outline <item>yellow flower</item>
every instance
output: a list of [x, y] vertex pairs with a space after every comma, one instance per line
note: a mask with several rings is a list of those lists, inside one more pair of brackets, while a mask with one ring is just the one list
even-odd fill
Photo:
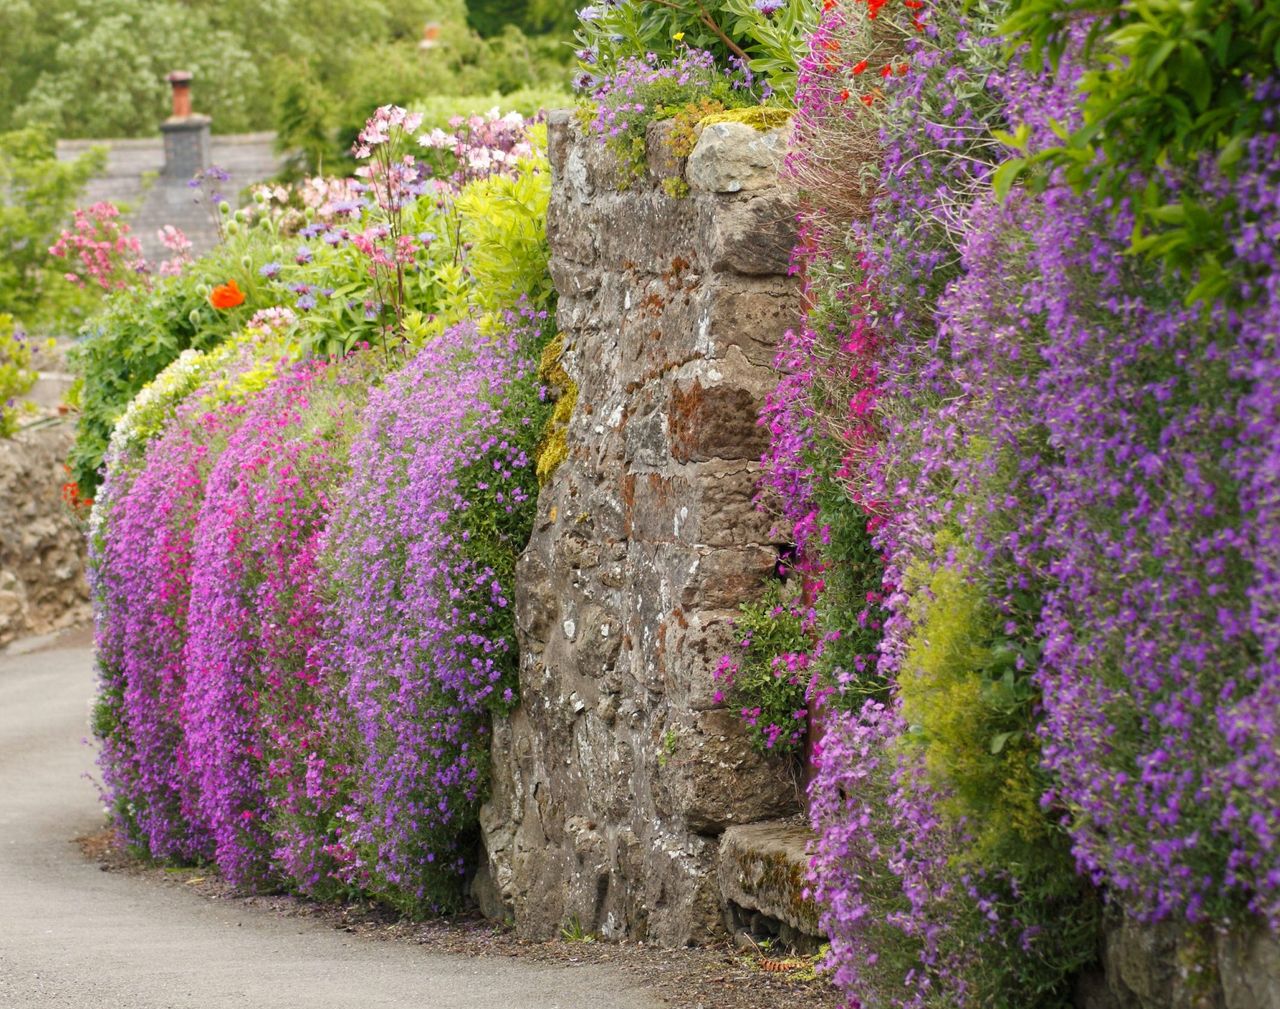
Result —
[[685, 33], [682, 31], [676, 33], [672, 36], [673, 40], [679, 42], [683, 40]]

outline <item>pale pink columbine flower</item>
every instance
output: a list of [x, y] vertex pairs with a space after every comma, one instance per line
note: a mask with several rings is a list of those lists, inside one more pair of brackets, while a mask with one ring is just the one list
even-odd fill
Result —
[[420, 127], [422, 120], [421, 114], [411, 113], [399, 106], [386, 105], [378, 108], [358, 135], [354, 153], [357, 158], [369, 157], [373, 149], [389, 141], [392, 128], [399, 128], [407, 132], [414, 132]]
[[[439, 128], [435, 128], [419, 138], [419, 145], [428, 148], [445, 149], [453, 147], [457, 139]], [[461, 119], [457, 125], [461, 125]]]
[[192, 243], [181, 230], [170, 224], [157, 230], [157, 238], [164, 247], [175, 253], [184, 254], [189, 252], [192, 247]]
[[258, 328], [279, 331], [292, 327], [297, 321], [297, 316], [289, 307], [276, 306], [259, 310], [252, 316], [247, 324], [248, 328]]

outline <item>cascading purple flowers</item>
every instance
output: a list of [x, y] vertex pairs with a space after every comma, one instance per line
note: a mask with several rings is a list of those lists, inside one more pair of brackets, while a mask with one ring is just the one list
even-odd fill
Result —
[[192, 619], [185, 652], [188, 674], [182, 712], [193, 773], [198, 785], [202, 813], [213, 834], [216, 862], [235, 885], [258, 885], [285, 878], [304, 891], [316, 891], [331, 874], [324, 849], [332, 847], [333, 805], [339, 790], [323, 732], [328, 704], [318, 642], [322, 625], [321, 588], [315, 564], [317, 544], [329, 512], [329, 494], [343, 472], [345, 433], [356, 417], [368, 378], [356, 362], [312, 362], [301, 364], [272, 382], [253, 403], [212, 469], [196, 527], [191, 592]]
[[[1266, 122], [1272, 132], [1254, 138], [1241, 175], [1230, 183], [1207, 168], [1204, 190], [1230, 188], [1239, 194], [1239, 217], [1230, 223], [1242, 260], [1261, 266], [1241, 309], [1200, 312], [1170, 298], [1166, 278], [1152, 277], [1144, 286], [1121, 256], [1128, 230], [1124, 214], [1109, 225], [1070, 192], [1049, 191], [1043, 238], [1058, 246], [1052, 266], [1093, 282], [1066, 286], [1044, 303], [1049, 336], [1038, 398], [1054, 453], [1038, 465], [1051, 588], [1044, 609], [1045, 662], [1037, 677], [1045, 696], [1045, 757], [1060, 781], [1047, 799], [1064, 806], [1081, 866], [1138, 918], [1222, 919], [1244, 906], [1280, 929], [1280, 829], [1275, 796], [1280, 793], [1280, 672], [1275, 614], [1277, 512], [1275, 437], [1279, 416], [1274, 236], [1280, 233], [1274, 111]], [[1093, 222], [1091, 241], [1080, 237], [1080, 222]], [[1256, 239], [1273, 235], [1269, 253]]]
[[852, 1004], [882, 1004], [901, 1009], [966, 1005], [970, 991], [965, 971], [982, 952], [957, 940], [963, 933], [955, 925], [966, 904], [988, 906], [972, 879], [957, 880], [949, 864], [966, 840], [964, 825], [948, 824], [940, 808], [945, 797], [929, 782], [920, 749], [901, 746], [907, 726], [892, 708], [869, 700], [861, 710], [834, 720], [824, 736], [820, 776], [811, 792], [810, 817], [818, 837], [812, 853], [811, 895], [824, 908], [823, 921], [831, 940], [830, 964], [834, 983], [852, 996]]
[[356, 747], [358, 785], [343, 816], [372, 890], [410, 910], [453, 906], [458, 899], [477, 807], [487, 785], [488, 712], [513, 702], [515, 658], [511, 619], [513, 561], [524, 544], [537, 484], [531, 454], [542, 425], [535, 423], [536, 398], [525, 404], [519, 397], [535, 384], [533, 357], [540, 318], [516, 320], [497, 337], [483, 337], [472, 323], [459, 324], [428, 344], [372, 395], [351, 453], [352, 470], [324, 547], [336, 602], [330, 624], [330, 662], [341, 674]]
[[251, 344], [215, 368], [182, 406], [166, 429], [152, 443], [127, 447], [112, 455], [91, 523], [89, 575], [95, 600], [97, 649], [102, 681], [95, 727], [103, 745], [100, 759], [106, 795], [126, 836], [156, 857], [194, 861], [211, 855], [211, 840], [201, 811], [181, 714], [188, 671], [183, 650], [191, 620], [189, 608], [195, 527], [211, 465], [244, 413], [242, 405], [224, 403], [212, 410], [206, 398], [254, 365], [258, 348]]
[[[1170, 181], [1211, 204], [1236, 208], [1224, 223], [1247, 282], [1227, 304], [1192, 310], [1182, 302], [1191, 283], [1126, 254], [1132, 223], [1125, 207], [1095, 206], [1050, 174], [1040, 191], [1015, 189], [1006, 201], [991, 194], [991, 173], [1010, 152], [993, 143], [994, 130], [1022, 127], [1027, 155], [1058, 145], [1054, 125], [1075, 121], [1079, 46], [1070, 44], [1054, 75], [1034, 76], [1000, 63], [991, 42], [941, 24], [910, 45], [910, 68], [886, 87], [883, 189], [854, 237], [879, 285], [884, 336], [879, 397], [884, 449], [855, 460], [851, 481], [890, 509], [877, 537], [894, 586], [879, 670], [894, 680], [914, 675], [929, 584], [922, 571], [957, 570], [995, 615], [994, 645], [1017, 657], [1011, 680], [1036, 690], [1018, 734], [1039, 738], [1044, 817], [1067, 833], [1079, 869], [1133, 917], [1221, 922], [1253, 913], [1278, 926], [1278, 753], [1276, 429], [1280, 418], [1276, 355], [1277, 140], [1272, 112], [1230, 177], [1208, 164], [1197, 178]], [[834, 938], [832, 964], [853, 999], [904, 1002], [913, 985], [867, 968], [884, 960], [883, 914], [895, 890], [874, 890], [882, 820], [898, 823], [912, 799], [867, 786], [885, 764], [909, 768], [913, 749], [937, 747], [937, 739], [895, 739], [891, 720], [850, 717], [831, 725], [811, 799], [820, 840], [812, 876]], [[833, 122], [828, 56], [819, 51], [800, 90], [811, 130]], [[1023, 893], [1017, 874], [975, 885], [945, 927], [963, 930], [984, 889]], [[953, 866], [972, 858], [973, 840], [898, 827], [922, 851], [951, 844]], [[916, 863], [899, 852], [891, 864], [905, 895]], [[914, 907], [884, 919], [921, 927], [926, 909]], [[1047, 934], [1031, 922], [1020, 940], [1034, 955]], [[796, 479], [791, 503], [807, 509], [814, 487]], [[955, 989], [948, 1005], [982, 995]], [[1003, 912], [1005, 935], [1021, 923]]]
[[202, 464], [209, 450], [200, 437], [210, 430], [179, 424], [153, 447], [151, 464], [134, 469], [118, 459], [100, 492], [112, 524], [110, 537], [96, 538], [91, 567], [98, 613], [97, 648], [104, 673], [103, 700], [113, 702], [111, 731], [105, 734], [102, 761], [106, 787], [130, 836], [144, 844], [155, 857], [193, 859], [206, 854], [207, 844], [185, 766], [180, 710], [185, 673], [181, 647], [187, 620], [191, 555], [191, 527], [203, 493]]

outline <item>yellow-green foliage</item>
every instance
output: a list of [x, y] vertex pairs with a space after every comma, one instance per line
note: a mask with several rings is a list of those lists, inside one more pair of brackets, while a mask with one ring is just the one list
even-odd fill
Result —
[[249, 329], [210, 352], [204, 374], [211, 376], [224, 368], [251, 346], [254, 363], [244, 371], [225, 373], [201, 395], [201, 403], [210, 409], [229, 403], [247, 402], [274, 380], [288, 365], [300, 359], [303, 350], [298, 342], [272, 331]]
[[706, 126], [718, 123], [733, 122], [746, 124], [760, 131], [765, 131], [787, 124], [794, 110], [773, 106], [756, 105], [713, 112], [700, 119], [699, 125]]
[[1040, 787], [1035, 777], [1038, 754], [1034, 736], [1028, 731], [1033, 689], [1027, 680], [1031, 670], [1018, 671], [1014, 645], [1001, 637], [1001, 621], [989, 604], [989, 587], [972, 571], [967, 551], [949, 534], [939, 535], [933, 564], [921, 563], [909, 570], [905, 585], [913, 595], [911, 614], [914, 626], [898, 682], [904, 715], [925, 748], [930, 776], [951, 793], [952, 814], [966, 817], [976, 836], [975, 854], [982, 860], [1014, 845], [1042, 840], [1051, 827], [1039, 807]]
[[[535, 304], [543, 304], [551, 292], [546, 269], [548, 253], [545, 225], [551, 182], [549, 165], [544, 154], [520, 161], [520, 169], [515, 175], [495, 174], [468, 184], [459, 195], [456, 206], [461, 239], [466, 246], [465, 263], [472, 283], [467, 294], [470, 311], [496, 311], [512, 305], [523, 293]], [[545, 151], [545, 127], [535, 127], [542, 135], [534, 139], [536, 148]]]
[[665, 142], [671, 153], [677, 157], [687, 157], [692, 153], [697, 141], [699, 125], [718, 114], [724, 114], [725, 108], [723, 103], [709, 98], [704, 98], [687, 105], [672, 117], [672, 124], [666, 135]]
[[538, 370], [539, 378], [549, 387], [557, 398], [552, 414], [547, 424], [537, 456], [536, 471], [540, 486], [544, 486], [567, 455], [567, 433], [569, 421], [577, 401], [578, 387], [563, 367], [564, 339], [563, 334], [559, 334], [543, 349]]
[[19, 418], [25, 407], [15, 401], [31, 390], [38, 376], [31, 368], [31, 350], [29, 344], [15, 335], [12, 316], [0, 313], [0, 437], [10, 437], [17, 431]]
[[[141, 450], [167, 426], [181, 404], [201, 386], [206, 386], [200, 397], [201, 404], [209, 410], [226, 403], [246, 401], [278, 375], [283, 365], [300, 357], [301, 346], [286, 329], [264, 325], [247, 328], [209, 351], [186, 350], [140, 391], [129, 404], [111, 432], [110, 453], [118, 460], [129, 454], [140, 458]], [[237, 371], [228, 367], [244, 354], [251, 354], [254, 363], [245, 370]]]
[[671, 153], [677, 157], [687, 157], [692, 153], [702, 128], [713, 124], [731, 122], [748, 125], [760, 131], [766, 131], [786, 123], [792, 114], [791, 110], [768, 106], [752, 106], [726, 109], [722, 102], [709, 98], [702, 98], [683, 107], [672, 118], [672, 125], [666, 135], [665, 142]]

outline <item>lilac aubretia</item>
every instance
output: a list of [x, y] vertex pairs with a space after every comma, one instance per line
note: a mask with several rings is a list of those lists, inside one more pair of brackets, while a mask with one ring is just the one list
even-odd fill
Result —
[[188, 675], [182, 713], [202, 812], [214, 835], [216, 862], [232, 883], [254, 885], [286, 879], [302, 891], [318, 891], [331, 873], [324, 854], [335, 843], [329, 835], [339, 787], [330, 753], [338, 747], [325, 738], [333, 707], [318, 647], [322, 622], [321, 586], [315, 563], [318, 538], [326, 523], [333, 485], [343, 471], [344, 432], [353, 426], [368, 378], [355, 360], [336, 364], [313, 362], [300, 365], [270, 384], [253, 405], [212, 469], [196, 530], [191, 597], [194, 614], [185, 650]]
[[345, 815], [371, 887], [400, 906], [414, 910], [455, 904], [467, 866], [468, 838], [487, 779], [488, 711], [513, 701], [512, 568], [525, 539], [536, 483], [530, 454], [538, 430], [514, 397], [533, 380], [533, 362], [518, 350], [531, 331], [519, 327], [487, 340], [468, 322], [444, 332], [372, 395], [352, 450], [352, 471], [324, 546], [336, 601], [329, 626], [331, 663], [342, 675], [356, 753], [358, 785]]
[[[1132, 223], [1122, 208], [1095, 206], [1051, 175], [1040, 193], [1015, 189], [1007, 201], [991, 195], [990, 174], [1009, 152], [993, 142], [994, 130], [1025, 126], [1031, 153], [1059, 143], [1053, 127], [1076, 116], [1079, 47], [1069, 44], [1054, 76], [999, 65], [999, 49], [964, 26], [938, 23], [910, 45], [910, 68], [885, 86], [882, 187], [869, 218], [855, 226], [856, 247], [878, 286], [884, 340], [876, 396], [884, 447], [851, 458], [847, 486], [887, 509], [876, 539], [888, 562], [891, 613], [878, 662], [891, 681], [909, 673], [926, 610], [906, 589], [929, 584], [918, 574], [955, 564], [943, 544], [958, 539], [978, 560], [967, 580], [996, 615], [995, 631], [1018, 658], [1011, 679], [1031, 693], [1021, 734], [1038, 741], [1045, 830], [1068, 838], [1077, 868], [1134, 917], [1206, 922], [1258, 915], [1280, 925], [1277, 726], [1280, 722], [1275, 432], [1280, 424], [1276, 352], [1277, 142], [1274, 114], [1229, 179], [1207, 164], [1199, 177], [1173, 181], [1223, 210], [1247, 287], [1203, 313], [1182, 304], [1189, 284], [1126, 254]], [[811, 796], [819, 842], [813, 877], [833, 940], [833, 964], [852, 999], [887, 1004], [924, 1004], [921, 977], [950, 990], [948, 1005], [983, 998], [975, 962], [920, 959], [926, 975], [884, 974], [885, 920], [909, 938], [927, 927], [930, 909], [910, 901], [921, 853], [948, 851], [952, 867], [974, 864], [973, 841], [954, 833], [953, 768], [933, 767], [925, 784], [944, 800], [939, 806], [868, 784], [887, 765], [900, 776], [935, 742], [902, 732], [900, 713], [836, 719]], [[819, 132], [847, 122], [820, 52], [799, 94]], [[810, 507], [815, 485], [781, 440], [780, 488], [798, 521]], [[955, 915], [936, 936], [939, 951], [987, 898], [959, 887]], [[1005, 950], [1024, 942], [1037, 960], [1046, 933], [1001, 914]], [[1015, 875], [987, 882], [1018, 894], [1043, 882]], [[910, 853], [885, 846], [886, 819], [912, 844]]]

